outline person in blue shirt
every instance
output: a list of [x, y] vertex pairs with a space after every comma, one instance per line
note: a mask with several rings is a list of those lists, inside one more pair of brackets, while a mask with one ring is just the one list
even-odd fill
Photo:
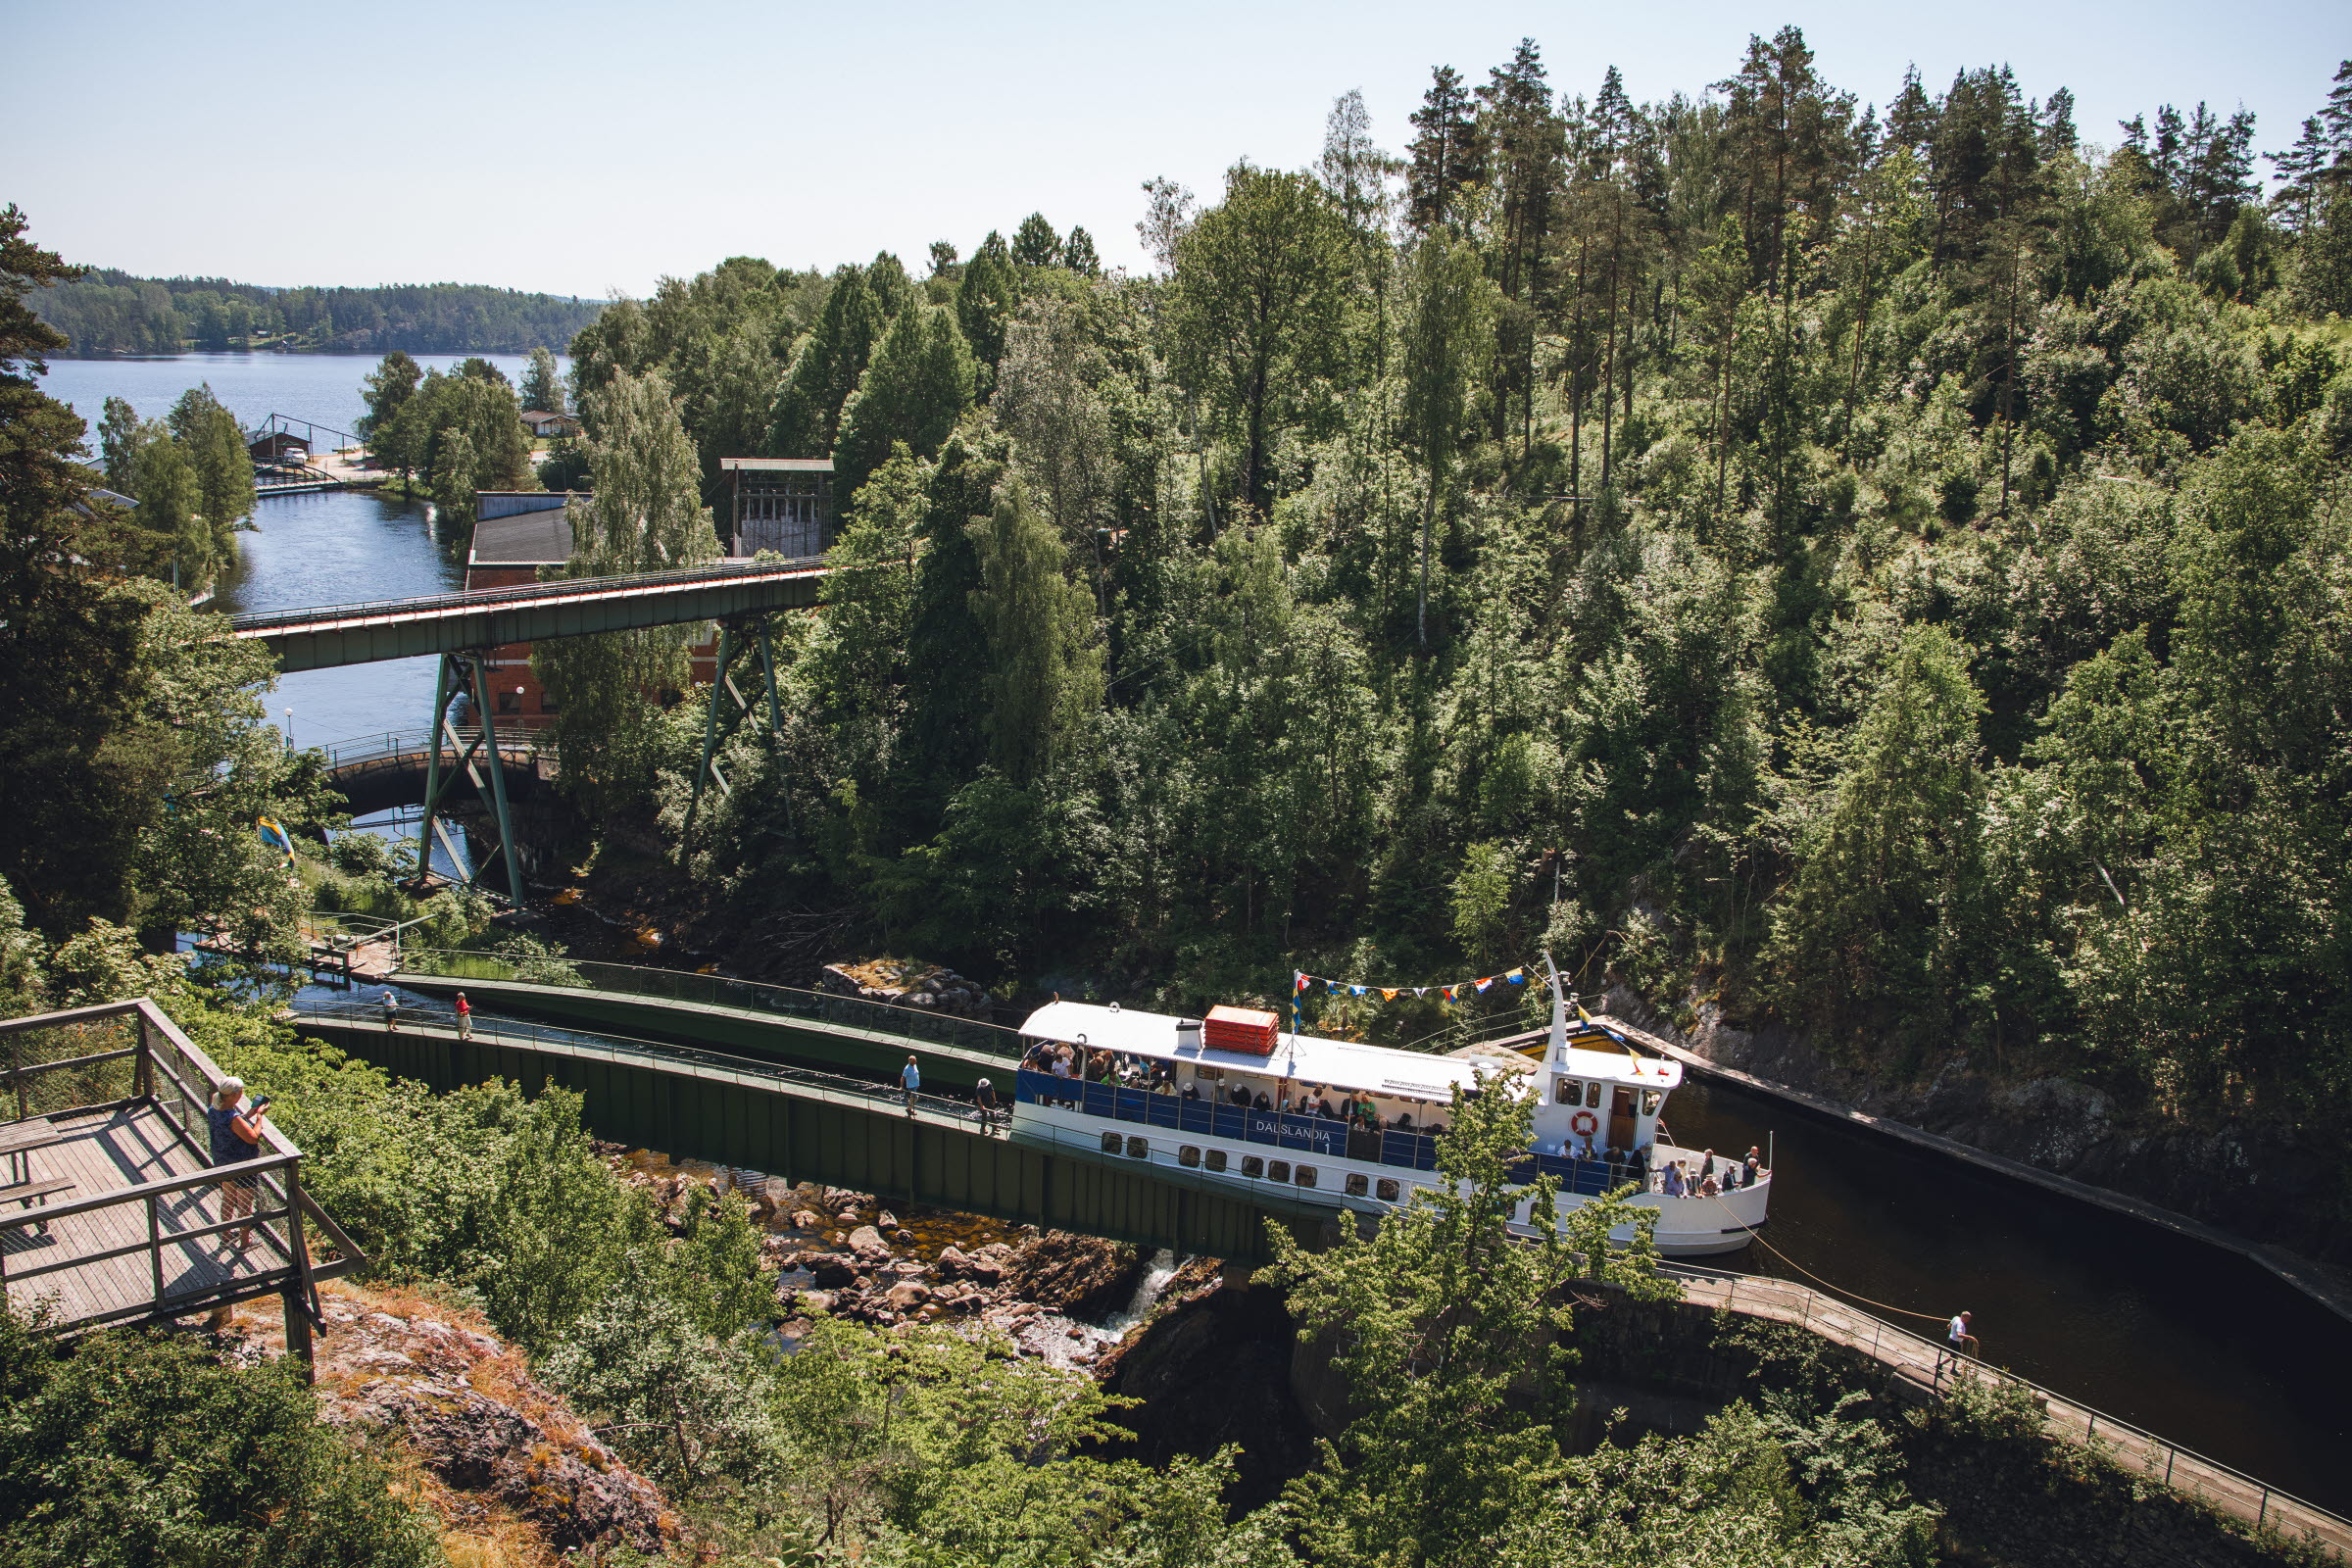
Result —
[[914, 1113], [914, 1100], [920, 1086], [920, 1074], [916, 1056], [909, 1054], [900, 1076], [907, 1115]]
[[[243, 1081], [231, 1076], [220, 1081], [208, 1111], [211, 1164], [226, 1168], [258, 1157], [268, 1099], [245, 1104]], [[255, 1206], [255, 1188], [252, 1180], [223, 1180], [220, 1185], [223, 1221], [250, 1216]], [[240, 1254], [251, 1246], [252, 1230], [250, 1226], [224, 1234], [225, 1244]]]

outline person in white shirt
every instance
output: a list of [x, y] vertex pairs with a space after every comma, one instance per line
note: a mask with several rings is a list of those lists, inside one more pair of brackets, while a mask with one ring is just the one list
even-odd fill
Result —
[[1979, 1350], [1979, 1343], [1971, 1330], [1974, 1314], [1964, 1309], [1948, 1322], [1944, 1348], [1938, 1359], [1936, 1370], [1938, 1377], [1947, 1363], [1956, 1370], [1962, 1358], [1975, 1358]]

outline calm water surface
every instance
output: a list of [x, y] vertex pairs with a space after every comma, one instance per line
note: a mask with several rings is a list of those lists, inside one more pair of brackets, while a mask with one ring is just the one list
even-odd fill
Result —
[[[2136, 1423], [2338, 1512], [2352, 1513], [2352, 1326], [2251, 1263], [2105, 1212], [1970, 1171], [1720, 1085], [1690, 1083], [1677, 1093], [1671, 1113], [1679, 1138], [1730, 1153], [1775, 1137], [1779, 1164], [1768, 1244], [1714, 1262], [1799, 1279], [1808, 1272], [1853, 1296], [1939, 1318], [1971, 1308], [1987, 1357], [2085, 1404]], [[350, 491], [266, 500], [220, 601], [224, 610], [275, 610], [445, 591], [460, 584], [463, 569], [440, 546], [424, 509]], [[275, 412], [348, 430], [361, 412], [360, 384], [373, 357], [204, 355], [146, 361], [54, 362], [45, 386], [91, 418], [111, 393], [152, 417], [200, 379], [248, 423]], [[433, 662], [425, 659], [290, 675], [270, 699], [273, 713], [291, 707], [295, 742], [308, 746], [420, 724], [432, 695]], [[1896, 1319], [1934, 1336], [1934, 1322]], [[522, 361], [498, 361], [517, 380]]]
[[[229, 612], [274, 611], [453, 591], [463, 585], [463, 564], [436, 536], [427, 508], [355, 490], [268, 498], [259, 503], [255, 531], [239, 534], [240, 560], [220, 583], [214, 607]], [[209, 353], [147, 359], [53, 360], [41, 385], [94, 425], [107, 396], [121, 396], [144, 417], [161, 417], [185, 389], [203, 382], [249, 428], [273, 413], [348, 432], [364, 414], [364, 380], [379, 362], [376, 356]], [[272, 717], [301, 747], [320, 746], [386, 730], [422, 727], [433, 693], [435, 661], [427, 658], [297, 673], [283, 678], [269, 700]], [[486, 357], [518, 385], [528, 358], [494, 355]], [[416, 356], [426, 368], [450, 369], [463, 356]]]

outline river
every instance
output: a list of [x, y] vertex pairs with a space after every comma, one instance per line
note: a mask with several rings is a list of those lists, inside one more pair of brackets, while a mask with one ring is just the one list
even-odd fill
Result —
[[[1739, 1269], [1824, 1280], [1853, 1296], [1936, 1319], [1968, 1307], [1987, 1357], [2082, 1403], [2142, 1426], [2336, 1512], [2352, 1514], [2352, 1325], [2247, 1259], [2176, 1237], [2127, 1217], [2001, 1180], [1723, 1086], [1692, 1082], [1677, 1093], [1670, 1116], [1682, 1140], [1732, 1153], [1773, 1137], [1778, 1155], [1769, 1247], [1718, 1261]], [[225, 610], [272, 610], [442, 591], [459, 584], [463, 570], [436, 541], [425, 509], [354, 491], [267, 499], [218, 602]], [[92, 418], [105, 395], [122, 395], [146, 416], [160, 415], [184, 388], [202, 379], [249, 424], [273, 412], [348, 429], [361, 411], [359, 387], [373, 359], [341, 356], [204, 355], [166, 360], [53, 363], [45, 386]], [[422, 723], [434, 673], [429, 658], [287, 676], [270, 704], [304, 747]], [[493, 357], [515, 379], [522, 362]], [[1934, 1336], [1933, 1321], [1896, 1319]]]

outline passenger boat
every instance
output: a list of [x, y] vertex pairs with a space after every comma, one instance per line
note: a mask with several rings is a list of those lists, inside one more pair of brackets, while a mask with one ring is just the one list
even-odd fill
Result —
[[1554, 1175], [1563, 1215], [1631, 1182], [1634, 1205], [1657, 1210], [1655, 1244], [1663, 1256], [1693, 1257], [1738, 1250], [1764, 1224], [1772, 1185], [1768, 1168], [1745, 1184], [1737, 1152], [1714, 1161], [1712, 1191], [1672, 1193], [1684, 1171], [1697, 1188], [1706, 1152], [1673, 1145], [1661, 1118], [1682, 1077], [1681, 1063], [1640, 1055], [1622, 1036], [1579, 1011], [1574, 1025], [1554, 970], [1551, 1026], [1540, 1058], [1492, 1051], [1437, 1055], [1278, 1031], [1273, 1013], [1246, 1015], [1221, 1032], [1217, 1008], [1208, 1020], [1056, 1000], [1026, 1020], [1010, 1126], [1015, 1140], [1110, 1160], [1152, 1162], [1191, 1183], [1282, 1204], [1379, 1214], [1437, 1183], [1435, 1144], [1455, 1090], [1494, 1089], [1531, 1072], [1537, 1093], [1533, 1146], [1514, 1176]]

